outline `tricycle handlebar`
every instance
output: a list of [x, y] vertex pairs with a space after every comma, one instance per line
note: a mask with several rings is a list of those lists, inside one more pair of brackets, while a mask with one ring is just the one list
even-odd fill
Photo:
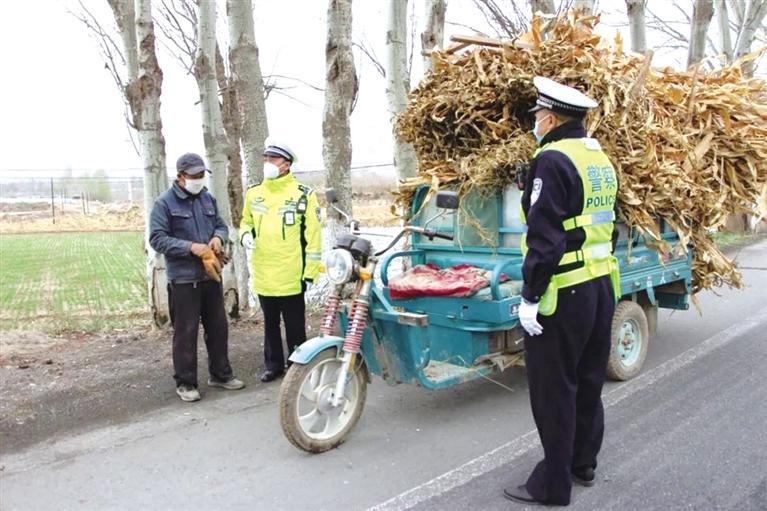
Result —
[[440, 233], [436, 231], [422, 228], [423, 227], [411, 226], [405, 226], [394, 238], [387, 247], [382, 250], [375, 253], [375, 256], [380, 256], [395, 246], [402, 236], [408, 232], [412, 232], [421, 234], [429, 238], [430, 240], [436, 237], [450, 241], [453, 241], [453, 236], [449, 234]]

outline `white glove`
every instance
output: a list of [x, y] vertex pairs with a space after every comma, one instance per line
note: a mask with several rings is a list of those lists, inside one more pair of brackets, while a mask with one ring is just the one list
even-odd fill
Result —
[[248, 232], [247, 232], [242, 236], [241, 241], [242, 246], [249, 250], [253, 250], [254, 246], [255, 246], [254, 239], [252, 233]]
[[544, 330], [537, 320], [537, 317], [539, 305], [538, 303], [531, 303], [523, 299], [520, 305], [518, 314], [521, 325], [527, 332], [531, 336], [540, 335]]

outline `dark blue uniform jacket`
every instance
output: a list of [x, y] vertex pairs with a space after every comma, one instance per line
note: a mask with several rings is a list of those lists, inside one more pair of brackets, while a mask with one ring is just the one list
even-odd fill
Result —
[[191, 195], [174, 182], [171, 188], [167, 190], [157, 199], [151, 212], [149, 242], [153, 249], [165, 255], [167, 279], [176, 283], [185, 283], [198, 282], [209, 279], [199, 258], [191, 253], [190, 249], [193, 242], [207, 244], [213, 236], [218, 236], [224, 243], [228, 238], [228, 228], [218, 213], [217, 204], [213, 196], [205, 188], [199, 195]]
[[[538, 302], [548, 286], [552, 275], [572, 270], [583, 266], [583, 262], [579, 262], [557, 268], [562, 256], [567, 252], [579, 249], [583, 243], [585, 236], [583, 229], [579, 228], [566, 232], [562, 225], [564, 220], [581, 214], [583, 206], [583, 185], [575, 166], [569, 158], [559, 151], [551, 150], [541, 152], [532, 162], [521, 201], [528, 228], [527, 235], [528, 252], [525, 257], [522, 270], [524, 283], [522, 294], [523, 298], [530, 302]], [[586, 131], [580, 122], [570, 122], [553, 129], [542, 140], [541, 145], [564, 139], [587, 137]], [[541, 179], [539, 196], [532, 206], [531, 197], [534, 179]]]

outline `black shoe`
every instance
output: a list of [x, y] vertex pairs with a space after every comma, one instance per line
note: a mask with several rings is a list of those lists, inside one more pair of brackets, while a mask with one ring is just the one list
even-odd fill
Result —
[[265, 370], [260, 377], [260, 382], [270, 382], [274, 380], [283, 375], [284, 371]]
[[526, 504], [534, 504], [536, 505], [541, 503], [531, 496], [528, 492], [525, 485], [520, 485], [516, 488], [510, 488], [504, 489], [503, 495], [506, 499]]
[[573, 469], [571, 473], [572, 481], [577, 484], [588, 487], [594, 486], [595, 482], [595, 473], [594, 469], [590, 467], [585, 467], [587, 468]]

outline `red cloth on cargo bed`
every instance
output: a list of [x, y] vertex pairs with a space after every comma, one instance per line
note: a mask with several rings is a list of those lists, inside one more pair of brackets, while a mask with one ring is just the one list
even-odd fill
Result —
[[[470, 296], [490, 284], [491, 271], [465, 264], [457, 265], [443, 270], [431, 263], [423, 265], [418, 265], [399, 277], [389, 282], [390, 295], [392, 299], [404, 299], [422, 296], [448, 296], [461, 297]], [[501, 281], [508, 280], [504, 274]]]

